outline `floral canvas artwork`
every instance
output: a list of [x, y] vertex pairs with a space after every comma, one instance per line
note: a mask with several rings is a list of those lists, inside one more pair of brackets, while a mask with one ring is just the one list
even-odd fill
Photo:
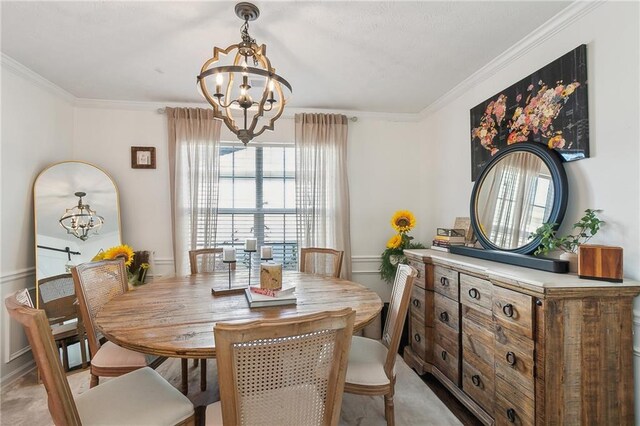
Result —
[[559, 152], [565, 161], [573, 161], [589, 157], [589, 138], [587, 88], [587, 68], [586, 45], [582, 45], [471, 109], [471, 139], [472, 181], [476, 180], [483, 168], [500, 149], [515, 143], [526, 141], [542, 143]]

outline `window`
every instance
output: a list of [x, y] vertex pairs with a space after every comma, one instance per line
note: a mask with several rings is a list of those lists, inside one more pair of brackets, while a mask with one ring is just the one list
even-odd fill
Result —
[[228, 142], [221, 142], [220, 154], [219, 192], [216, 247], [231, 246], [237, 248], [239, 261], [248, 261], [242, 250], [246, 238], [255, 237], [258, 241], [258, 246], [269, 245], [273, 247], [274, 262], [282, 263], [285, 269], [297, 269], [297, 254], [295, 204], [295, 153], [293, 144], [257, 144], [253, 142], [246, 147], [240, 143]]

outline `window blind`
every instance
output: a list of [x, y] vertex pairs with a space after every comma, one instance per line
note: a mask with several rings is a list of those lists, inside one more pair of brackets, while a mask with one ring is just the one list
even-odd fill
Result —
[[[273, 247], [274, 261], [281, 263], [285, 269], [297, 269], [297, 254], [295, 204], [295, 153], [293, 144], [258, 144], [253, 142], [248, 146], [232, 142], [221, 142], [220, 153], [219, 193], [216, 235], [216, 247], [236, 247], [238, 262], [248, 263], [248, 258], [243, 251], [245, 238], [254, 238], [258, 239], [258, 246], [269, 245]], [[198, 246], [204, 245], [206, 228], [198, 224]], [[253, 258], [253, 266], [258, 267], [259, 252]]]

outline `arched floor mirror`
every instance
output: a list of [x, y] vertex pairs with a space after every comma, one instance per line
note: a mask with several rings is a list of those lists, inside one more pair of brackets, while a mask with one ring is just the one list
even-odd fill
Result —
[[[100, 251], [121, 244], [121, 233], [118, 190], [114, 181], [105, 171], [91, 164], [75, 161], [68, 161], [51, 165], [41, 172], [34, 183], [34, 204], [36, 271], [36, 290], [34, 296], [36, 306], [46, 312], [50, 322], [56, 343], [62, 348], [63, 364], [66, 369], [70, 369], [66, 345], [79, 342], [84, 346], [84, 328], [78, 318], [75, 296], [70, 270], [73, 266], [89, 261]], [[86, 365], [86, 354], [82, 350], [82, 365]]]

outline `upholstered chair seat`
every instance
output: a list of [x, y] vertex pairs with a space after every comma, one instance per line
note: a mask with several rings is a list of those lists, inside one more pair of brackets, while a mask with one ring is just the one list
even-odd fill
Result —
[[192, 417], [194, 412], [192, 403], [165, 380], [154, 370], [148, 367], [144, 367], [103, 383], [76, 397], [75, 402], [83, 425], [115, 425], [119, 424], [142, 425], [177, 425]]
[[96, 353], [91, 362], [92, 366], [96, 368], [130, 368], [132, 369], [145, 367], [153, 363], [158, 357], [148, 355], [121, 347], [107, 340]]
[[358, 336], [352, 336], [351, 350], [349, 355], [346, 382], [353, 384], [369, 386], [390, 385], [390, 380], [385, 372], [384, 367], [388, 352], [387, 348], [381, 341]]

